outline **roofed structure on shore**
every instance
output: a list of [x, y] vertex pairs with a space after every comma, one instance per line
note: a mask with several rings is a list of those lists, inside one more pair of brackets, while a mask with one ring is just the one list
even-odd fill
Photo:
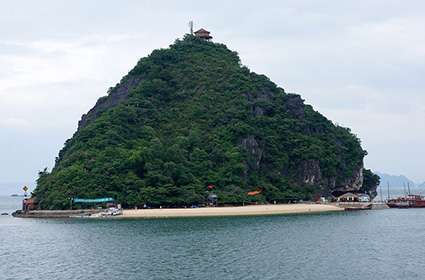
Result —
[[254, 196], [258, 195], [262, 193], [262, 190], [254, 190], [256, 191], [251, 191], [247, 192], [247, 195], [250, 196]]
[[209, 40], [213, 38], [214, 37], [210, 36], [210, 32], [202, 28], [194, 32], [194, 35], [199, 38], [207, 40]]
[[337, 200], [339, 202], [359, 202], [358, 195], [354, 193], [348, 192], [338, 197]]
[[218, 196], [215, 194], [212, 193], [208, 195], [207, 201], [209, 206], [217, 206], [218, 204]]
[[25, 198], [22, 202], [22, 210], [25, 212], [33, 210], [36, 210], [38, 207], [38, 202], [36, 198], [35, 197], [31, 197], [29, 198]]
[[367, 194], [358, 194], [358, 198], [359, 202], [370, 202], [371, 200], [370, 196]]

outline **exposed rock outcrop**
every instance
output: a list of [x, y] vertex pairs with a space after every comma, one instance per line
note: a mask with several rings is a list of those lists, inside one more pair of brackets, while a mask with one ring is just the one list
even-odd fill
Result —
[[351, 177], [345, 178], [339, 181], [337, 181], [333, 189], [332, 187], [332, 194], [337, 195], [339, 195], [348, 192], [359, 192], [363, 184], [363, 163], [360, 167], [359, 165], [354, 171], [353, 169], [353, 174]]
[[128, 97], [132, 89], [134, 89], [139, 84], [142, 79], [139, 77], [131, 76], [127, 76], [125, 80], [123, 81], [110, 91], [108, 95], [99, 99], [98, 100], [93, 108], [89, 110], [89, 112], [83, 115], [81, 119], [78, 124], [78, 129], [85, 127], [89, 123], [98, 117], [100, 114], [117, 105], [121, 102], [127, 100]]
[[299, 119], [303, 119], [305, 115], [304, 108], [304, 101], [301, 97], [300, 95], [294, 94], [287, 94], [285, 97], [285, 101], [284, 106], [286, 113]]
[[247, 151], [248, 156], [247, 159], [247, 164], [249, 169], [254, 170], [259, 170], [261, 161], [264, 150], [257, 141], [254, 136], [249, 136], [241, 140], [241, 145], [244, 150]]
[[[308, 160], [301, 162], [298, 168], [298, 183], [301, 184], [313, 185], [317, 186], [322, 190], [324, 195], [331, 195], [338, 196], [344, 193], [349, 192], [365, 192], [362, 190], [363, 184], [363, 164], [354, 169], [351, 177], [341, 178], [339, 180], [335, 177], [331, 177], [327, 178], [323, 176], [320, 167], [319, 160]], [[368, 193], [373, 197], [377, 195], [372, 191]]]
[[323, 183], [322, 180], [322, 176], [320, 168], [319, 161], [317, 160], [307, 160], [302, 162], [299, 166], [298, 170], [299, 178], [298, 176], [300, 183], [301, 183], [309, 185], [320, 185]]

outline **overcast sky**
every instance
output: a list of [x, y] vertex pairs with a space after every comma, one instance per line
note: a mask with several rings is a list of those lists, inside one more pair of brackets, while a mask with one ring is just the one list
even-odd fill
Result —
[[81, 115], [89, 110], [101, 96], [135, 65], [139, 58], [146, 56], [154, 49], [167, 46], [188, 31], [187, 23], [191, 18], [195, 23], [195, 28], [203, 27], [211, 31], [215, 42], [223, 43], [240, 54], [243, 63], [253, 71], [266, 75], [288, 92], [299, 93], [309, 104], [333, 121], [349, 128], [362, 139], [363, 146], [369, 153], [365, 161], [367, 167], [391, 174], [404, 174], [417, 181], [424, 181], [425, 141], [425, 1], [339, 1], [222, 1], [90, 1], [86, 0], [78, 1], [14, 1], [1, 2], [0, 20], [0, 182], [32, 182], [43, 167], [52, 167], [54, 160], [63, 144], [75, 131]]

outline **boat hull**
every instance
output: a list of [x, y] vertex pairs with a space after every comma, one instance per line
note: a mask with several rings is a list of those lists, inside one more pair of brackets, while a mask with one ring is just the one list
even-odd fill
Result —
[[389, 200], [387, 204], [390, 208], [425, 208], [425, 197], [424, 197], [420, 195], [407, 195], [409, 196], [405, 196], [394, 199]]
[[391, 208], [410, 208], [410, 206], [409, 205], [405, 205], [396, 203], [387, 203], [388, 207]]

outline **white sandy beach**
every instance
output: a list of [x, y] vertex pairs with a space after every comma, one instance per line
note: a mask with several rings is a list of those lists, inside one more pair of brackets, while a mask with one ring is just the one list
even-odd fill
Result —
[[126, 218], [157, 218], [180, 217], [197, 217], [220, 216], [243, 216], [266, 215], [295, 214], [329, 212], [344, 211], [344, 209], [333, 205], [311, 204], [280, 204], [276, 205], [258, 205], [234, 207], [215, 207], [193, 208], [173, 208], [151, 209], [124, 210], [121, 217]]

